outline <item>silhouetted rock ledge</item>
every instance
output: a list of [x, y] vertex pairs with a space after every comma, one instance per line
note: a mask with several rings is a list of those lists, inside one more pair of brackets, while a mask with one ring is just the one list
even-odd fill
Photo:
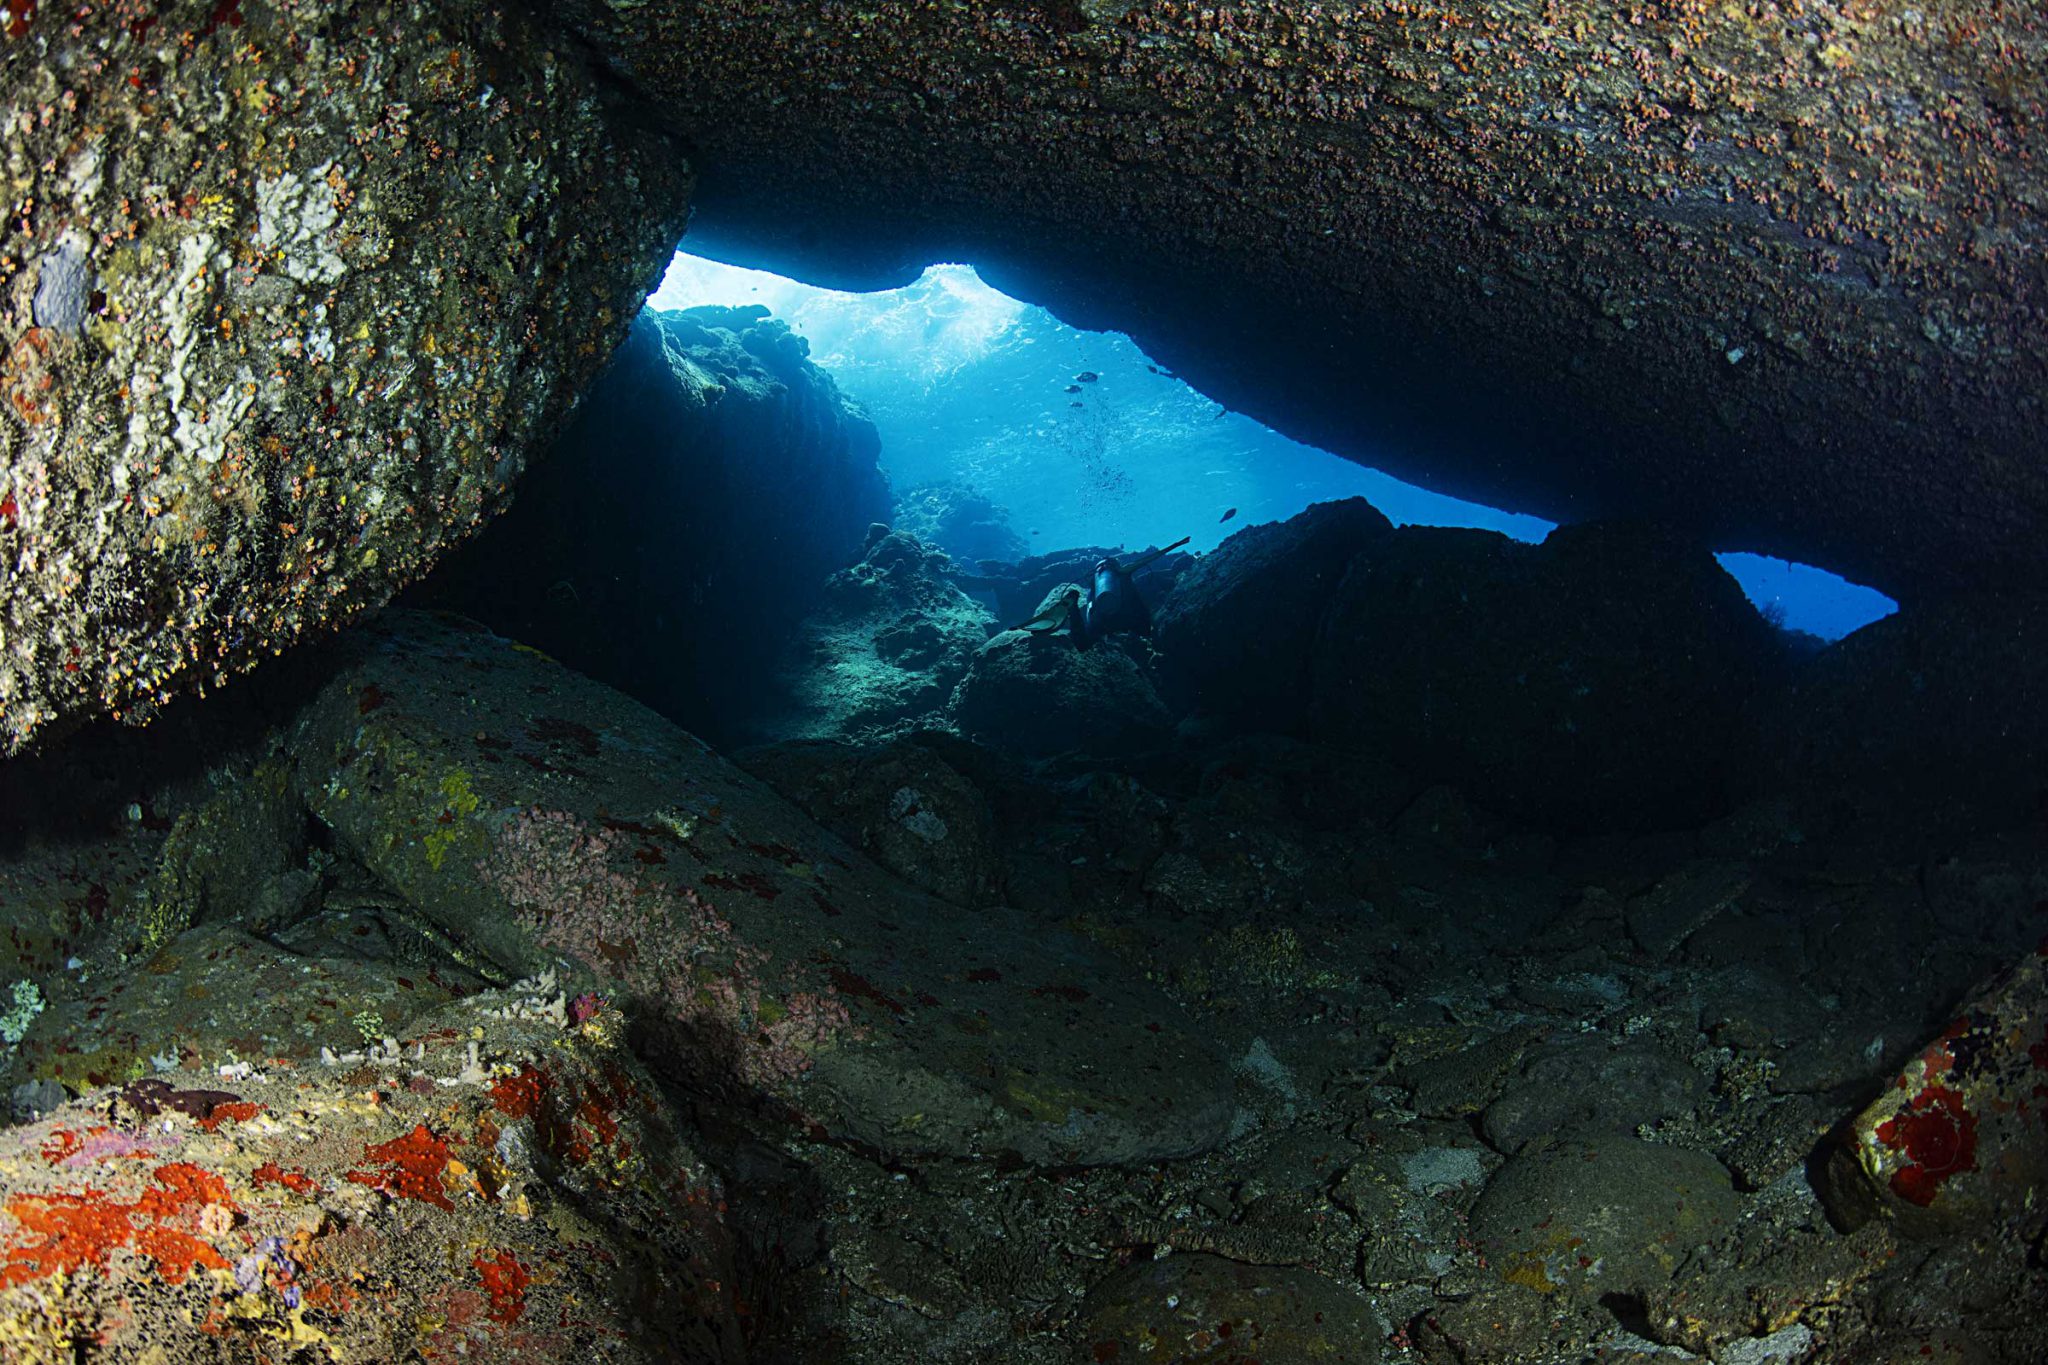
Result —
[[682, 718], [714, 744], [757, 706], [787, 640], [824, 594], [827, 577], [857, 559], [870, 524], [887, 515], [889, 502], [874, 425], [808, 357], [808, 343], [758, 305], [643, 312], [563, 435], [527, 475], [511, 508], [402, 599], [405, 605], [458, 612], [556, 657], [580, 673], [621, 688], [665, 715]]
[[351, 641], [354, 656], [300, 721], [295, 742], [305, 800], [349, 851], [465, 951], [522, 973], [560, 964], [570, 985], [628, 1004], [656, 1063], [701, 1083], [768, 1098], [819, 1130], [890, 1152], [1015, 1156], [1046, 1164], [1116, 1163], [1195, 1153], [1223, 1138], [1234, 1108], [1228, 1069], [1174, 1003], [1100, 948], [1006, 909], [968, 914], [894, 879], [694, 738], [629, 700], [458, 618], [391, 612]]
[[1741, 6], [1442, 0], [1432, 5], [1094, 3], [794, 6], [747, 0], [576, 1], [555, 11], [617, 61], [704, 168], [692, 239], [715, 256], [853, 290], [899, 286], [929, 261], [971, 259], [992, 283], [1084, 327], [1129, 331], [1150, 356], [1222, 403], [1303, 440], [1457, 495], [1563, 520], [1655, 516], [1720, 549], [1756, 549], [1831, 568], [1904, 598], [1946, 588], [2030, 588], [2048, 575], [2048, 342], [2040, 124], [2048, 80], [2038, 8], [1995, 0], [1802, 8], [1796, 22], [1761, 21]]

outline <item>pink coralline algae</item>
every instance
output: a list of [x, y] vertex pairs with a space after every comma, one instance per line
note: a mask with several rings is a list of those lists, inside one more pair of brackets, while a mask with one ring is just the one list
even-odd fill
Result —
[[[737, 938], [732, 925], [692, 890], [640, 875], [627, 840], [614, 831], [589, 827], [567, 812], [536, 809], [520, 812], [506, 822], [478, 871], [528, 921], [539, 944], [617, 982], [643, 1001], [656, 1002], [694, 1042], [731, 1055], [719, 1057], [739, 1079], [753, 1086], [795, 1080], [811, 1068], [813, 1052], [835, 1038], [858, 1038], [849, 1010], [829, 983], [808, 990], [787, 971], [778, 991], [769, 981], [770, 954]], [[590, 1000], [592, 1012], [602, 1004], [592, 994], [576, 1001], [580, 1012]]]

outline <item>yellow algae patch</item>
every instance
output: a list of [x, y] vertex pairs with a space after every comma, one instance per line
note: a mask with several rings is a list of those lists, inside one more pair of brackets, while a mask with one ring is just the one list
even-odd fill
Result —
[[439, 789], [446, 803], [440, 824], [423, 838], [423, 847], [429, 866], [438, 871], [442, 865], [448, 850], [467, 830], [463, 822], [478, 810], [480, 802], [472, 789], [469, 775], [465, 770], [458, 769], [443, 777]]
[[1005, 1085], [1003, 1097], [1009, 1107], [1042, 1122], [1054, 1123], [1065, 1122], [1077, 1104], [1084, 1103], [1089, 1097], [1079, 1092], [1060, 1087], [1026, 1088], [1020, 1077], [1012, 1076]]

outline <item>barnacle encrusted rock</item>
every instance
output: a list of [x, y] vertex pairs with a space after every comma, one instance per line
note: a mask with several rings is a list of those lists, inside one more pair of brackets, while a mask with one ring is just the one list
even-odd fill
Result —
[[391, 611], [351, 637], [338, 675], [301, 718], [292, 744], [306, 801], [343, 847], [465, 950], [509, 970], [531, 972], [560, 965], [570, 994], [592, 992], [627, 1007], [646, 1038], [649, 1060], [701, 1086], [768, 1102], [821, 1132], [893, 1153], [1015, 1157], [1050, 1165], [1117, 1163], [1193, 1154], [1224, 1138], [1235, 1106], [1223, 1057], [1171, 1000], [1112, 955], [1070, 933], [1000, 906], [968, 913], [895, 880], [756, 780], [640, 705], [460, 618]]
[[734, 260], [790, 268], [840, 286], [898, 282], [932, 260], [959, 259], [1079, 323], [1124, 329], [1205, 392], [1290, 432], [1450, 490], [1566, 520], [1634, 512], [1668, 516], [1721, 548], [1771, 549], [1904, 593], [1932, 585], [2037, 583], [2048, 566], [2048, 341], [2042, 128], [2048, 36], [2037, 7], [2000, 0], [1753, 5], [1684, 0], [1394, 0], [791, 6], [755, 0], [566, 6], [692, 140], [705, 178], [692, 240]]
[[143, 715], [172, 692], [247, 667], [308, 632], [386, 597], [497, 507], [527, 459], [621, 337], [683, 221], [691, 173], [675, 142], [615, 113], [613, 92], [559, 36], [537, 33], [515, 9], [456, 0], [340, 6], [303, 0], [11, 8], [0, 66], [0, 474], [0, 753], [15, 751], [51, 726], [92, 714]]

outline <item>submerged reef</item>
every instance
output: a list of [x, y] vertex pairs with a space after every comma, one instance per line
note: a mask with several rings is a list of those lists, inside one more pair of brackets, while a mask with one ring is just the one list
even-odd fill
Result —
[[[1811, 654], [1723, 614], [1731, 589], [1695, 551], [1635, 526], [1584, 526], [1538, 546], [1394, 530], [1360, 502], [1244, 532], [1161, 579], [1159, 639], [1070, 640], [997, 631], [951, 686], [873, 724], [743, 750], [737, 765], [638, 702], [529, 648], [442, 613], [389, 610], [341, 639], [301, 653], [271, 685], [176, 709], [156, 731], [90, 730], [64, 751], [0, 768], [0, 796], [35, 817], [0, 833], [0, 974], [21, 1026], [3, 1056], [12, 1126], [0, 1127], [0, 1341], [11, 1356], [848, 1362], [934, 1357], [1038, 1365], [1151, 1357], [1476, 1365], [1595, 1357], [1801, 1365], [1905, 1361], [2030, 1365], [2048, 1352], [2048, 844], [2013, 774], [2041, 770], [2040, 740], [1998, 708], [1955, 700], [1986, 658], [2003, 669], [1993, 696], [2031, 704], [2048, 679], [2024, 641], [2034, 608], [1986, 601]], [[939, 612], [988, 637], [994, 619], [949, 585], [947, 558], [904, 533], [877, 529], [819, 609], [825, 629]], [[1397, 613], [1402, 599], [1470, 605], [1407, 657], [1316, 690], [1336, 614]], [[1796, 751], [1734, 743], [1720, 719], [1673, 699], [1703, 667], [1803, 718], [1810, 742]], [[1419, 694], [1523, 727], [1527, 779], [1456, 748], [1410, 744]], [[1639, 754], [1597, 796], [1536, 795], [1543, 720]], [[1465, 664], [1519, 613], [1530, 658], [1646, 701], [1633, 716], [1580, 711], [1573, 689]], [[1928, 762], [1930, 738], [1824, 701], [1946, 706], [1952, 765]], [[1144, 724], [1062, 722], [1060, 698], [1123, 714], [1071, 675], [1143, 682]], [[1644, 812], [1649, 773], [1693, 778], [1711, 799]], [[1902, 832], [1905, 795], [1947, 811], [1966, 795], [1968, 816]], [[1743, 770], [1731, 786], [1692, 749], [1672, 759], [1671, 735]], [[1066, 561], [1009, 568], [1015, 592]], [[1607, 569], [1608, 597], [1575, 576], [1589, 560]], [[2000, 758], [1973, 790], [1955, 768]]]

